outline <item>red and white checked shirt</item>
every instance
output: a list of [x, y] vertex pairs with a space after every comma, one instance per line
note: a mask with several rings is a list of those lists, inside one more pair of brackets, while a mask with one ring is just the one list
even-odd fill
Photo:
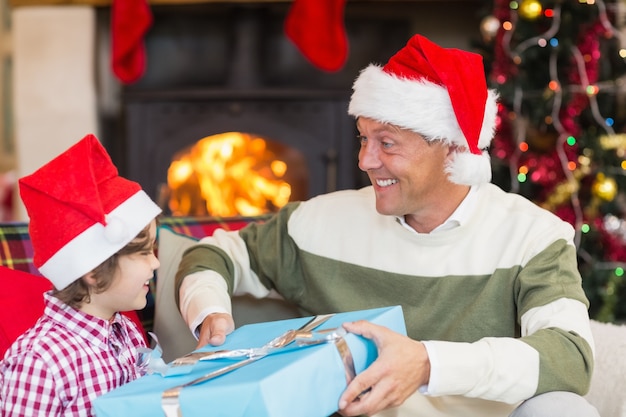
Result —
[[71, 308], [50, 294], [45, 293], [45, 312], [35, 325], [16, 340], [6, 353], [0, 365], [0, 409], [2, 417], [14, 417], [93, 416], [91, 403], [95, 398], [141, 376], [141, 372], [136, 366], [139, 347], [145, 347], [145, 339], [132, 321], [119, 313], [111, 321], [100, 319]]

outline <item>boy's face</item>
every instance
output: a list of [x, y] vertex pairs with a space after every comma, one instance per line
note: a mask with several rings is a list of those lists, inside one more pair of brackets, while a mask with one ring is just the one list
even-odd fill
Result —
[[91, 302], [85, 305], [91, 314], [107, 319], [111, 317], [117, 312], [123, 311], [138, 310], [144, 308], [147, 302], [146, 296], [149, 290], [149, 282], [153, 277], [154, 272], [160, 265], [154, 252], [156, 237], [156, 222], [153, 220], [149, 228], [149, 244], [141, 251], [134, 253], [120, 256], [118, 260], [119, 264], [111, 285], [103, 292], [96, 294], [91, 293]]

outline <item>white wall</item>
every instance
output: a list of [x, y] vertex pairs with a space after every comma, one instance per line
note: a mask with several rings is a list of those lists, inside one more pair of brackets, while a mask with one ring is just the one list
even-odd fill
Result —
[[[15, 139], [18, 177], [29, 174], [76, 142], [88, 133], [98, 134], [94, 58], [95, 32], [95, 9], [87, 6], [16, 7], [12, 13], [13, 27], [13, 95]], [[27, 219], [18, 196], [16, 196], [16, 219]]]

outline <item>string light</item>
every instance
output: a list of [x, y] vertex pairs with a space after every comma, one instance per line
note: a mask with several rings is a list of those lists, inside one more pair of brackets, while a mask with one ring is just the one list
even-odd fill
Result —
[[[550, 39], [554, 37], [558, 32], [560, 25], [561, 20], [560, 17], [560, 12], [561, 8], [558, 4], [553, 11], [554, 16], [553, 17], [552, 22], [548, 30], [538, 36], [532, 37], [522, 42], [516, 47], [514, 52], [516, 56], [521, 56], [521, 54], [529, 48], [538, 45], [540, 39]], [[510, 30], [514, 31], [515, 27]]]
[[598, 86], [596, 85], [588, 85], [585, 90], [587, 95], [589, 96], [593, 96], [598, 94], [599, 90]]
[[[576, 119], [581, 111], [581, 106], [572, 104], [578, 94], [583, 94], [588, 99], [588, 106], [593, 119], [609, 136], [615, 135], [613, 128], [615, 121], [610, 117], [603, 116], [598, 106], [597, 97], [602, 90], [616, 87], [598, 82], [597, 77], [596, 61], [600, 58], [600, 52], [596, 45], [570, 45], [568, 49], [576, 76], [563, 81], [569, 84], [562, 85], [558, 68], [561, 62], [566, 62], [560, 57], [563, 53], [558, 35], [561, 28], [562, 3], [558, 2], [553, 7], [543, 10], [543, 16], [549, 19], [547, 29], [537, 35], [518, 41], [516, 45], [511, 44], [516, 32], [520, 15], [527, 20], [531, 20], [543, 6], [536, 0], [521, 0], [508, 3], [511, 15], [499, 17], [501, 21], [505, 22], [501, 38], [502, 50], [509, 58], [512, 64], [519, 67], [523, 64], [527, 51], [532, 48], [545, 48], [549, 45], [552, 49], [549, 54], [548, 70], [549, 79], [546, 90], [543, 94], [545, 102], [550, 104], [549, 114], [543, 116], [543, 123], [555, 129], [557, 138], [555, 148], [562, 172], [567, 182], [576, 182], [581, 167], [567, 153], [576, 152], [577, 141], [575, 135]], [[516, 83], [513, 104], [513, 112], [519, 117], [512, 119], [517, 146], [510, 158], [510, 163], [516, 168], [521, 156], [527, 154], [530, 148], [526, 135], [528, 118], [523, 116], [526, 109], [520, 104], [531, 98], [520, 85]], [[618, 36], [622, 42], [621, 34], [612, 26], [603, 0], [583, 2], [586, 6], [598, 8], [598, 19], [607, 36]], [[583, 224], [584, 215], [577, 189], [572, 189], [570, 199], [575, 216], [574, 223], [577, 232], [575, 239], [576, 246], [580, 244], [580, 230]], [[541, 178], [525, 169], [513, 173], [512, 191], [519, 191], [518, 184], [526, 181]], [[503, 71], [493, 77], [503, 86], [508, 80], [507, 74], [517, 74], [514, 68], [512, 73]], [[626, 57], [626, 47], [619, 51], [620, 57]], [[626, 169], [626, 162], [622, 162], [622, 170]], [[564, 96], [564, 92], [568, 92], [567, 103]], [[591, 79], [588, 71], [594, 71]], [[544, 175], [556, 175], [552, 172]]]

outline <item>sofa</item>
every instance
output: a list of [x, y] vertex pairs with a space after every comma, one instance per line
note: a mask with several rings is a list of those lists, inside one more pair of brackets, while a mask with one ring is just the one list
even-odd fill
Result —
[[[166, 216], [159, 219], [158, 238], [158, 256], [161, 264], [155, 275], [149, 295], [147, 307], [141, 311], [130, 313], [146, 331], [155, 334], [163, 351], [163, 357], [168, 362], [194, 349], [196, 341], [178, 313], [174, 299], [174, 275], [183, 252], [198, 239], [211, 234], [218, 228], [236, 231], [252, 221], [263, 222], [268, 216], [223, 218], [207, 217], [176, 217]], [[601, 417], [626, 417], [626, 357], [626, 326], [592, 321], [592, 330], [596, 345], [596, 362], [590, 390], [586, 397], [599, 410]], [[32, 263], [32, 248], [26, 222], [6, 222], [0, 224], [0, 265], [37, 276], [41, 275]], [[269, 321], [295, 317], [305, 314], [276, 294], [261, 300], [245, 296], [233, 297], [233, 316], [237, 327], [250, 323]], [[35, 311], [41, 300], [32, 300]], [[45, 289], [47, 285], [38, 282], [36, 288]], [[0, 322], [0, 334], [5, 324]], [[15, 323], [11, 323], [15, 331]]]

